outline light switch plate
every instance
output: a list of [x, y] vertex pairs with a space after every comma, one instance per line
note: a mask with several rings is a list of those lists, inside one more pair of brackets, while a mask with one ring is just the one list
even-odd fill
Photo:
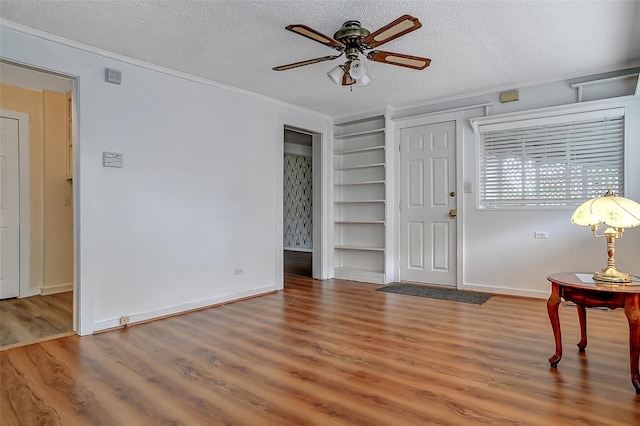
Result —
[[103, 166], [106, 167], [123, 168], [123, 154], [115, 152], [103, 152]]

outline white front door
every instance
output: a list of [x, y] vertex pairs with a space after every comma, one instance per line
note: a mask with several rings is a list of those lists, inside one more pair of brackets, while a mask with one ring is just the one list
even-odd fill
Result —
[[456, 201], [455, 140], [455, 121], [401, 129], [400, 134], [401, 166], [400, 245], [400, 277], [402, 281], [407, 281], [452, 286], [456, 286], [456, 221], [455, 217]]
[[19, 237], [19, 181], [18, 134], [19, 122], [15, 119], [2, 117], [0, 125], [0, 299], [15, 297], [19, 296], [19, 250], [20, 246]]

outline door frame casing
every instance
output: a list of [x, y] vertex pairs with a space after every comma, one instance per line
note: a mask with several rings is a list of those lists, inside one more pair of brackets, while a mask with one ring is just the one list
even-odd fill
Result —
[[[462, 167], [464, 123], [456, 113], [446, 113], [441, 114], [425, 115], [417, 117], [405, 117], [388, 120], [391, 126], [390, 132], [393, 136], [393, 160], [390, 164], [392, 168], [388, 175], [393, 177], [393, 181], [390, 185], [393, 189], [393, 209], [394, 213], [392, 221], [393, 231], [393, 251], [394, 255], [393, 264], [394, 264], [392, 281], [399, 281], [401, 277], [400, 267], [401, 221], [400, 207], [401, 193], [401, 162], [400, 147], [401, 139], [400, 134], [402, 129], [429, 125], [447, 122], [455, 122], [455, 173], [456, 179], [455, 186], [457, 194], [463, 195]], [[463, 253], [464, 197], [458, 196], [456, 200], [457, 215], [456, 224], [456, 253], [455, 264], [456, 272], [455, 287], [461, 290], [463, 282]]]
[[322, 280], [329, 279], [330, 257], [328, 253], [331, 242], [328, 224], [330, 215], [328, 200], [332, 198], [330, 168], [332, 165], [330, 152], [331, 146], [330, 141], [332, 137], [332, 123], [329, 117], [320, 117], [316, 115], [303, 114], [283, 110], [276, 114], [275, 145], [275, 206], [275, 267], [275, 285], [278, 290], [282, 290], [284, 285], [283, 216], [284, 132], [285, 128], [312, 134], [313, 200], [313, 215], [314, 219], [313, 232], [313, 278]]
[[18, 123], [19, 197], [19, 288], [19, 298], [27, 297], [39, 294], [40, 289], [31, 289], [30, 282], [30, 259], [31, 239], [30, 188], [29, 145], [30, 141], [29, 132], [29, 123], [30, 117], [28, 113], [14, 111], [6, 109], [0, 109], [0, 116], [12, 119], [16, 119]]
[[[311, 138], [311, 144], [309, 147], [311, 150], [311, 165], [312, 173], [311, 177], [312, 189], [312, 247], [311, 251], [312, 255], [312, 277], [316, 279], [321, 279], [322, 264], [321, 260], [322, 258], [320, 249], [321, 244], [316, 245], [316, 241], [320, 242], [322, 237], [322, 228], [320, 218], [322, 215], [322, 211], [320, 207], [322, 205], [321, 192], [315, 190], [316, 186], [321, 187], [321, 181], [322, 177], [320, 164], [322, 164], [321, 152], [322, 135], [318, 133], [294, 127], [285, 124], [284, 129], [306, 135]], [[284, 139], [283, 144], [288, 143]]]

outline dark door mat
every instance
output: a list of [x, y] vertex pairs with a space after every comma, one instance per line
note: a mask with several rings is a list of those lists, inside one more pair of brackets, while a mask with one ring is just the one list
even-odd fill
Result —
[[484, 304], [493, 294], [463, 291], [452, 289], [440, 288], [420, 285], [416, 285], [400, 283], [393, 283], [375, 290], [379, 291], [430, 298], [476, 304]]

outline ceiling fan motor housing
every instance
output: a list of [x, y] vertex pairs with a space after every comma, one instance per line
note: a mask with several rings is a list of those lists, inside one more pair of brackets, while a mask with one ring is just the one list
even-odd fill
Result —
[[365, 28], [361, 27], [361, 23], [355, 20], [351, 20], [344, 23], [341, 29], [337, 31], [334, 35], [334, 39], [339, 41], [343, 43], [348, 46], [351, 44], [356, 44], [363, 38], [369, 35], [371, 33]]
[[360, 22], [355, 20], [351, 20], [344, 23], [341, 29], [334, 34], [334, 39], [339, 41], [345, 45], [344, 53], [348, 60], [352, 60], [357, 59], [358, 53], [362, 51], [363, 46], [361, 44], [362, 39], [370, 34], [369, 30], [362, 27]]

